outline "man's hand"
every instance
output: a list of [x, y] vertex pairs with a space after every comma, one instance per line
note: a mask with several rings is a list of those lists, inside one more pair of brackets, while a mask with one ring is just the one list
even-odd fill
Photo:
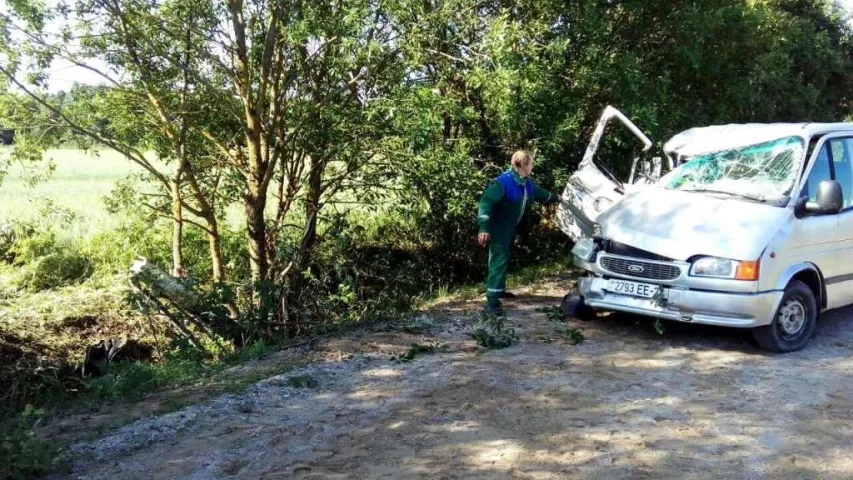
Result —
[[488, 243], [490, 238], [490, 234], [486, 232], [483, 232], [478, 234], [478, 242], [480, 246], [486, 246]]

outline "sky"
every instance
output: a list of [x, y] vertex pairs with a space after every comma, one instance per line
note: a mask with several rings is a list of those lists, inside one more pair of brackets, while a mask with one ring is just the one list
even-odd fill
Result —
[[[55, 61], [50, 70], [49, 90], [53, 91], [66, 90], [70, 89], [73, 83], [101, 83], [99, 77], [95, 74], [85, 69], [81, 68], [62, 60]], [[838, 0], [848, 12], [853, 12], [853, 0]], [[94, 65], [102, 69], [104, 64]]]
[[68, 90], [72, 87], [74, 83], [87, 84], [96, 84], [101, 83], [98, 75], [88, 70], [84, 69], [64, 60], [55, 60], [51, 67], [49, 77], [49, 91], [54, 92], [62, 90]]

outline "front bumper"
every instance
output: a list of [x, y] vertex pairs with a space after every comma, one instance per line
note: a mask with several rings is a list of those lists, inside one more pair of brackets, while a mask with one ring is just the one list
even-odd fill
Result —
[[[590, 276], [579, 279], [579, 292], [587, 305], [594, 308], [618, 311], [670, 320], [738, 328], [751, 328], [770, 324], [785, 292], [777, 291], [757, 293], [743, 293], [697, 290], [674, 286], [661, 285], [663, 300], [655, 300], [618, 294], [606, 291], [607, 279], [601, 276]], [[575, 263], [591, 271], [595, 269], [594, 264]]]

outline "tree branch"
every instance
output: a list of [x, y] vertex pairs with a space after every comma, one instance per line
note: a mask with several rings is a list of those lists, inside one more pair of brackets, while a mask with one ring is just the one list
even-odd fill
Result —
[[165, 186], [168, 187], [169, 183], [168, 178], [151, 165], [138, 150], [130, 146], [102, 136], [82, 126], [67, 116], [64, 112], [50, 104], [44, 99], [37, 95], [15, 77], [16, 76], [0, 63], [0, 73], [2, 73], [15, 85], [31, 98], [44, 107], [62, 119], [71, 128], [80, 132], [99, 143], [107, 146], [123, 154], [125, 157], [141, 166]]

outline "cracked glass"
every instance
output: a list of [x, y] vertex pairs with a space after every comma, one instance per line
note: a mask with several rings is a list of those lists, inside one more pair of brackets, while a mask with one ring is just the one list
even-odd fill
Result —
[[804, 150], [804, 142], [800, 137], [791, 136], [742, 147], [705, 153], [688, 158], [686, 162], [661, 178], [659, 184], [668, 189], [726, 194], [762, 201], [781, 200], [789, 194], [798, 173], [798, 169]]

